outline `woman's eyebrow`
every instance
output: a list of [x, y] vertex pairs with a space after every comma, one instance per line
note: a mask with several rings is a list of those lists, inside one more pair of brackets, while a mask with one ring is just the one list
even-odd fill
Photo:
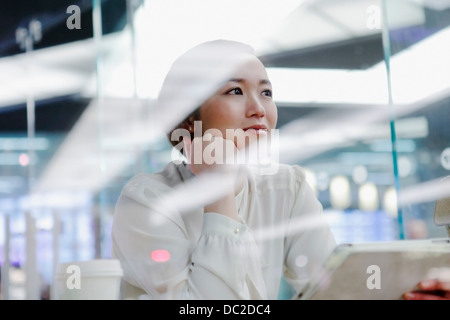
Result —
[[[230, 82], [232, 82], [242, 83], [246, 82], [246, 80], [242, 78], [233, 78], [228, 80]], [[270, 85], [271, 85], [271, 84], [270, 80], [266, 79], [261, 79], [259, 82], [259, 84], [266, 85], [264, 84]]]
[[227, 81], [229, 82], [235, 82], [240, 83], [245, 82], [245, 80], [241, 78], [232, 78]]

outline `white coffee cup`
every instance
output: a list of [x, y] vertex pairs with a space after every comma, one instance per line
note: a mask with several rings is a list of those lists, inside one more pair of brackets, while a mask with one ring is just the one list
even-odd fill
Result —
[[95, 259], [97, 260], [77, 261], [62, 263], [58, 265], [55, 274], [52, 293], [52, 300], [116, 300], [120, 299], [120, 287], [123, 274], [120, 261], [115, 259]]

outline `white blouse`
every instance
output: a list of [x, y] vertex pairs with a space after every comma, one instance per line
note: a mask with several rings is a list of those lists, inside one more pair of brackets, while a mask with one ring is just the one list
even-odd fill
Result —
[[126, 184], [116, 204], [112, 225], [113, 256], [121, 261], [124, 272], [123, 281], [141, 289], [152, 299], [278, 299], [281, 276], [298, 292], [307, 284], [314, 272], [319, 272], [321, 265], [334, 248], [336, 243], [322, 210], [322, 206], [306, 181], [304, 170], [296, 165], [280, 165], [275, 174], [261, 174], [249, 167], [247, 183], [236, 197], [236, 203], [241, 221], [236, 221], [223, 215], [212, 212], [203, 212], [203, 206], [198, 205], [206, 189], [215, 186], [201, 186], [185, 164], [171, 162], [161, 172], [140, 174], [134, 177]]

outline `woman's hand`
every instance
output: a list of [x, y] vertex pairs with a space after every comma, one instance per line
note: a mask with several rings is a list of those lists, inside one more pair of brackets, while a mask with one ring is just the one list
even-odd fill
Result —
[[421, 281], [418, 285], [418, 290], [407, 292], [402, 296], [406, 300], [450, 300], [450, 281], [446, 281], [434, 279], [430, 279]]
[[192, 142], [188, 137], [184, 137], [184, 142], [186, 153], [186, 157], [188, 160], [188, 165], [190, 169], [195, 175], [199, 175], [203, 173], [211, 172], [222, 173], [234, 180], [234, 195], [238, 194], [243, 188], [245, 181], [245, 169], [239, 162], [239, 151], [233, 141], [225, 139], [220, 136], [214, 136], [208, 133], [203, 137], [195, 137]]
[[235, 196], [241, 191], [244, 185], [246, 176], [244, 167], [239, 164], [237, 160], [239, 151], [231, 140], [224, 139], [220, 136], [214, 136], [206, 134], [205, 137], [195, 137], [193, 141], [186, 137], [184, 140], [186, 156], [190, 170], [197, 176], [207, 173], [216, 173], [223, 174], [223, 196], [213, 202], [206, 204], [204, 208], [205, 212], [213, 212], [225, 215], [237, 221], [239, 221], [235, 200]]

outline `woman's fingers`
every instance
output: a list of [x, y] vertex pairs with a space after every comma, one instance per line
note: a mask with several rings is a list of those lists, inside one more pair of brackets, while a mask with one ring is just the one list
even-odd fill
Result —
[[445, 297], [428, 293], [420, 292], [408, 292], [403, 295], [403, 298], [407, 300], [448, 300]]
[[428, 279], [420, 282], [418, 286], [419, 286], [419, 290], [406, 293], [403, 296], [404, 299], [409, 300], [450, 300], [450, 281], [441, 281], [437, 279]]

